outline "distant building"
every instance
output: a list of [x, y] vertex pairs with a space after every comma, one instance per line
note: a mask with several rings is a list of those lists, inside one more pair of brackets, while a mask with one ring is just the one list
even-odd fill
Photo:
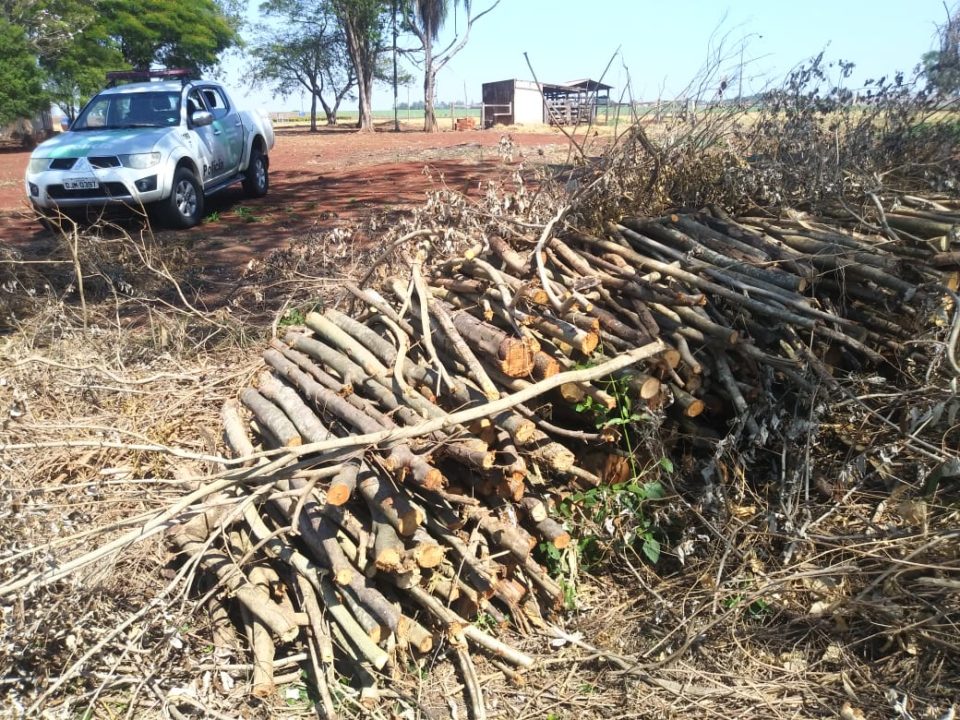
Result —
[[41, 112], [30, 118], [21, 118], [4, 127], [0, 127], [0, 144], [21, 146], [27, 148], [31, 148], [51, 135], [54, 127], [51, 112]]
[[602, 108], [605, 114], [608, 110], [611, 86], [589, 79], [583, 79], [557, 84], [541, 83], [513, 79], [482, 84], [482, 125], [487, 128], [497, 124], [510, 125], [537, 124], [566, 125], [575, 125], [596, 120], [598, 109]]

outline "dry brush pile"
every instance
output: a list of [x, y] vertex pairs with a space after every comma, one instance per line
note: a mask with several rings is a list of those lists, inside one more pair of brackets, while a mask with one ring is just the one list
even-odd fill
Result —
[[[257, 372], [222, 407], [225, 453], [173, 453], [220, 467], [132, 527], [114, 526], [109, 542], [40, 567], [20, 562], [2, 578], [0, 598], [31, 598], [162, 532], [172, 553], [163, 592], [108, 631], [43, 690], [32, 709], [57, 696], [107, 649], [114, 669], [138, 651], [123, 639], [185, 591], [212, 613], [214, 660], [200, 667], [227, 673], [217, 649], [244, 647], [243, 672], [253, 695], [272, 700], [294, 666], [303, 670], [312, 701], [324, 715], [425, 710], [395, 686], [409, 659], [443, 651], [455, 660], [471, 716], [488, 716], [479, 657], [517, 684], [543, 668], [534, 638], [551, 638], [589, 654], [569, 661], [612, 666], [639, 686], [651, 712], [708, 716], [737, 707], [776, 717], [785, 713], [856, 718], [858, 712], [942, 712], [958, 690], [957, 459], [950, 442], [956, 418], [957, 255], [951, 248], [960, 218], [955, 198], [930, 195], [922, 177], [894, 188], [851, 183], [839, 194], [816, 175], [815, 214], [780, 208], [742, 212], [757, 194], [730, 199], [770, 170], [703, 141], [721, 130], [706, 117], [685, 135], [656, 142], [637, 124], [600, 161], [580, 163], [563, 185], [489, 196], [480, 204], [442, 193], [410, 220], [335, 301], [302, 315], [269, 343]], [[564, 629], [563, 611], [576, 604], [576, 567], [598, 543], [616, 550], [643, 590], [633, 601], [646, 632], [616, 652], [597, 648]], [[216, 694], [205, 680], [204, 695], [145, 693], [179, 716], [202, 709]], [[752, 664], [743, 681], [716, 667], [721, 655]], [[139, 678], [114, 672], [109, 682], [136, 685]], [[170, 448], [144, 445], [142, 452], [170, 453]], [[2, 450], [30, 450], [26, 441]]]

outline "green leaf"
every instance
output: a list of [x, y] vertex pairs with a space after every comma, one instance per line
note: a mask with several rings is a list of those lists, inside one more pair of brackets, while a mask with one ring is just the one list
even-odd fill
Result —
[[659, 560], [661, 552], [661, 545], [656, 539], [649, 535], [644, 538], [642, 549], [645, 556], [653, 563], [655, 563]]
[[674, 465], [672, 461], [668, 458], [665, 457], [660, 460], [659, 464], [666, 472], [670, 473], [674, 473]]
[[626, 491], [644, 499], [648, 497], [646, 486], [642, 486], [636, 483], [632, 483], [627, 485], [625, 489]]
[[644, 490], [645, 494], [648, 499], [662, 499], [666, 494], [662, 484], [656, 481], [655, 481], [644, 484]]

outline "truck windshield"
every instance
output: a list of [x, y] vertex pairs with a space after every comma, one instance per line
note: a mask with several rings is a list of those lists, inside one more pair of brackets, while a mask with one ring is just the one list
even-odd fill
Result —
[[150, 127], [170, 127], [180, 124], [180, 94], [176, 92], [145, 91], [128, 93], [111, 93], [98, 96], [86, 106], [70, 129], [77, 131]]

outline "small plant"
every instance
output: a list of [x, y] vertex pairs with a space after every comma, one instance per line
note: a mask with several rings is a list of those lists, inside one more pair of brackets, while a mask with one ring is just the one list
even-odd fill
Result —
[[496, 625], [494, 618], [488, 613], [481, 611], [474, 620], [474, 624], [479, 628], [485, 630], [492, 630]]
[[[560, 512], [567, 518], [579, 513], [616, 540], [615, 546], [632, 547], [638, 544], [641, 552], [652, 564], [659, 561], [662, 546], [656, 536], [656, 529], [644, 513], [644, 504], [648, 501], [662, 499], [665, 493], [660, 481], [642, 482], [638, 476], [632, 476], [628, 481], [595, 488], [569, 496], [560, 506]], [[582, 565], [589, 567], [597, 564], [605, 558], [609, 551], [599, 535], [585, 535], [578, 540], [577, 547]]]
[[203, 222], [204, 224], [217, 223], [221, 218], [219, 211], [213, 211], [204, 217]]
[[282, 327], [297, 326], [305, 324], [305, 319], [306, 317], [303, 311], [298, 308], [290, 308], [284, 313], [279, 322], [279, 326]]
[[[575, 603], [574, 568], [578, 565], [587, 568], [595, 567], [617, 551], [629, 550], [638, 551], [650, 563], [657, 563], [661, 556], [661, 544], [656, 527], [646, 511], [650, 502], [662, 499], [666, 492], [658, 479], [647, 479], [652, 468], [643, 468], [637, 458], [638, 426], [652, 418], [645, 412], [635, 409], [629, 391], [628, 380], [613, 377], [602, 384], [603, 389], [617, 400], [613, 409], [587, 396], [575, 406], [577, 412], [589, 415], [598, 431], [615, 431], [629, 466], [629, 477], [624, 481], [596, 487], [567, 496], [558, 506], [559, 514], [570, 521], [577, 517], [576, 526], [595, 529], [591, 532], [584, 532], [570, 548], [560, 551], [548, 543], [541, 545], [540, 549], [547, 567], [564, 589], [565, 604], [571, 608]], [[663, 457], [655, 467], [667, 473], [674, 472], [673, 462]], [[571, 563], [566, 553], [575, 553], [575, 561]]]
[[236, 209], [237, 216], [244, 222], [250, 223], [259, 221], [260, 217], [254, 214], [252, 210], [244, 206], [241, 206]]
[[626, 380], [621, 378], [612, 378], [603, 383], [603, 389], [616, 399], [616, 406], [611, 409], [602, 403], [596, 402], [592, 396], [587, 395], [574, 407], [578, 413], [591, 413], [595, 419], [595, 426], [601, 431], [619, 430], [631, 467], [631, 475], [636, 477], [639, 471], [636, 463], [634, 443], [629, 426], [651, 419], [647, 413], [636, 412], [633, 408], [633, 403]]
[[296, 707], [308, 704], [311, 700], [310, 693], [305, 685], [297, 684], [288, 685], [284, 690], [283, 697], [288, 707]]
[[575, 610], [577, 606], [576, 578], [578, 564], [578, 557], [582, 557], [582, 552], [579, 546], [569, 546], [561, 551], [551, 543], [545, 542], [540, 544], [538, 548], [542, 555], [544, 564], [551, 576], [557, 579], [563, 593], [563, 602], [565, 610]]
[[[771, 613], [771, 606], [769, 602], [760, 598], [758, 598], [747, 604], [743, 613], [754, 619], [760, 619]], [[729, 610], [743, 605], [746, 599], [743, 595], [737, 594], [724, 599], [721, 604], [724, 608]]]

